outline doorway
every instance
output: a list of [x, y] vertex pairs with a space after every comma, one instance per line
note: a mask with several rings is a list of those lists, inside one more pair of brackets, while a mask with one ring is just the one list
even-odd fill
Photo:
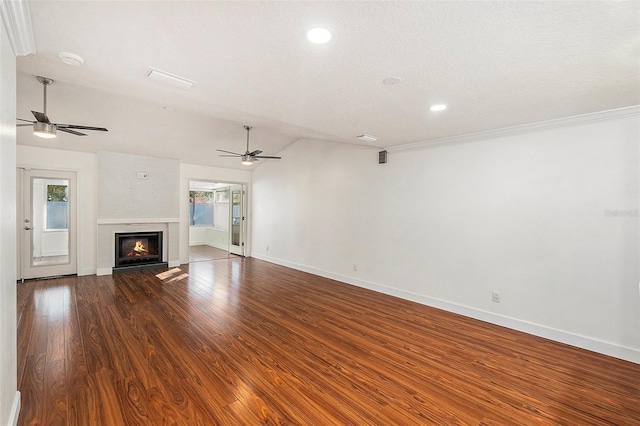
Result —
[[18, 279], [42, 278], [52, 276], [77, 274], [76, 252], [77, 232], [76, 218], [77, 186], [75, 172], [31, 169], [18, 169], [18, 183], [21, 196], [17, 241], [18, 247]]
[[189, 262], [223, 259], [236, 256], [244, 256], [245, 220], [244, 185], [220, 182], [191, 180], [189, 184]]

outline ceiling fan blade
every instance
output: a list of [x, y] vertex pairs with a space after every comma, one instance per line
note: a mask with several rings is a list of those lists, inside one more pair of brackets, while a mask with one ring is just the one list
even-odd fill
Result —
[[22, 119], [20, 118], [16, 118], [16, 120], [27, 122], [32, 123], [33, 125], [33, 120]]
[[16, 127], [30, 126], [34, 126], [33, 125], [32, 123], [26, 124], [28, 123], [20, 123], [15, 125], [17, 126]]
[[82, 133], [66, 128], [59, 128], [58, 126], [57, 130], [75, 135], [80, 136], [86, 136], [86, 134]]
[[218, 149], [216, 149], [216, 151], [223, 152], [230, 154], [233, 154], [237, 156], [241, 156], [244, 154], [241, 154], [229, 151]]
[[35, 117], [38, 122], [49, 123], [51, 122], [49, 120], [45, 113], [33, 111], [31, 111], [32, 113]]
[[56, 123], [57, 128], [60, 129], [76, 129], [83, 130], [104, 131], [109, 131], [105, 128], [99, 127], [85, 126], [69, 124], [58, 124]]
[[273, 156], [254, 156], [254, 158], [269, 159], [280, 159], [283, 157]]
[[256, 150], [252, 152], [247, 155], [254, 156], [255, 156], [263, 152], [264, 151], [258, 150]]
[[237, 155], [233, 154], [229, 155], [222, 154], [218, 156], [221, 157], [233, 157], [237, 158], [238, 157], [242, 157], [242, 155]]

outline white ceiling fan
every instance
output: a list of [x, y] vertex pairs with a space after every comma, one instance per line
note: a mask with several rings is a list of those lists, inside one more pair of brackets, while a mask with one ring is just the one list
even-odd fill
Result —
[[86, 136], [86, 134], [72, 129], [99, 131], [109, 131], [105, 128], [101, 127], [86, 126], [70, 124], [55, 123], [51, 123], [46, 114], [47, 108], [47, 86], [53, 84], [54, 80], [44, 77], [38, 76], [37, 79], [43, 86], [43, 96], [44, 100], [43, 105], [43, 112], [31, 111], [37, 121], [35, 121], [18, 118], [16, 119], [30, 124], [22, 123], [17, 124], [18, 127], [27, 126], [33, 126], [34, 135], [45, 138], [55, 138], [57, 130], [79, 136]]
[[227, 155], [220, 155], [220, 157], [241, 157], [243, 165], [252, 165], [254, 161], [258, 161], [260, 159], [281, 159], [281, 157], [275, 156], [264, 156], [260, 155], [263, 151], [259, 150], [249, 151], [249, 134], [252, 127], [245, 125], [244, 127], [247, 132], [246, 152], [243, 154], [217, 149], [217, 151], [227, 153]]

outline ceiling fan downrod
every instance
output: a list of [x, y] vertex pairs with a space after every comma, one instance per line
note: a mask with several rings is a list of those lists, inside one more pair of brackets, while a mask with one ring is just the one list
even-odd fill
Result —
[[47, 86], [52, 84], [55, 81], [52, 79], [40, 76], [37, 76], [37, 80], [41, 83], [43, 84], [43, 113], [46, 117], [47, 111]]
[[247, 131], [247, 137], [246, 150], [246, 154], [250, 153], [249, 152], [249, 133], [252, 128], [251, 126], [245, 125], [244, 126], [244, 127]]

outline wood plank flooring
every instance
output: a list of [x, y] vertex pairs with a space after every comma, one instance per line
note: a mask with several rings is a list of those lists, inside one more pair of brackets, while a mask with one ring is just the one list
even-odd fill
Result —
[[235, 258], [197, 263], [168, 270], [123, 273], [110, 276], [66, 277], [18, 284], [18, 379], [22, 400], [19, 425], [523, 425], [640, 425], [640, 365], [604, 356], [254, 259]]
[[236, 255], [229, 252], [229, 251], [206, 245], [196, 245], [189, 247], [189, 262], [195, 262], [209, 260], [225, 259], [233, 257], [236, 257]]

